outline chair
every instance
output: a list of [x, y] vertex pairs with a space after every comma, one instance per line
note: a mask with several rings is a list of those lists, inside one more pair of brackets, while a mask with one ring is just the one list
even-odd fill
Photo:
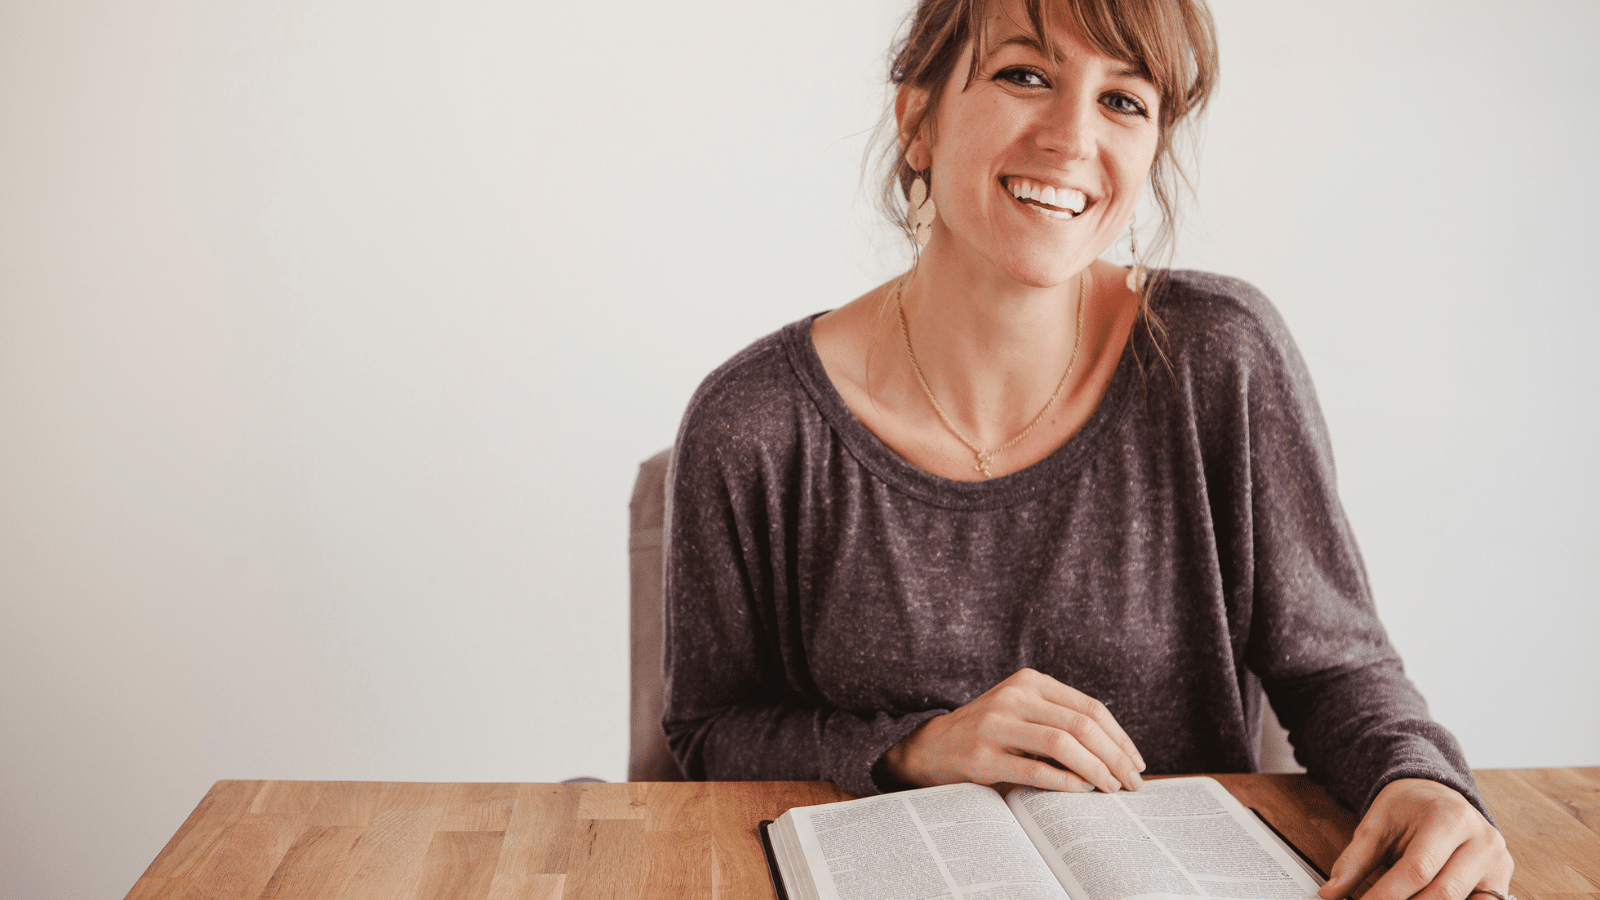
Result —
[[[628, 775], [629, 781], [683, 781], [683, 776], [667, 747], [661, 724], [663, 705], [662, 655], [663, 625], [664, 530], [666, 477], [671, 450], [664, 450], [641, 464], [630, 503], [630, 569], [631, 591], [630, 639], [631, 649], [631, 736]], [[1296, 763], [1287, 736], [1268, 703], [1263, 703], [1260, 764], [1262, 772], [1304, 772]]]
[[663, 649], [663, 537], [665, 513], [666, 474], [671, 450], [664, 450], [641, 463], [630, 503], [630, 536], [629, 541], [631, 596], [630, 631], [631, 671], [629, 781], [681, 781], [685, 779], [667, 747], [661, 724], [663, 705], [662, 653]]
[[1269, 701], [1262, 703], [1261, 745], [1259, 761], [1261, 773], [1303, 773], [1307, 770], [1295, 760], [1293, 747], [1289, 740], [1288, 732], [1280, 723]]

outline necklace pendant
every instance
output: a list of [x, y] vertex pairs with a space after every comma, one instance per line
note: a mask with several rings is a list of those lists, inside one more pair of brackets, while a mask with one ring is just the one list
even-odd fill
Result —
[[[1084, 330], [1085, 303], [1093, 288], [1088, 267], [1080, 271], [1077, 301], [1077, 324], [1070, 357], [1054, 392], [1031, 422], [1012, 438], [991, 451], [979, 450], [953, 423], [940, 405], [929, 386], [918, 362], [912, 345], [904, 307], [901, 301], [905, 284], [912, 272], [895, 280], [889, 302], [893, 304], [899, 323], [900, 333], [911, 369], [928, 402], [944, 427], [964, 446], [975, 454], [975, 470], [986, 479], [995, 477], [989, 466], [995, 455], [1012, 447], [1032, 433], [1044, 419], [1066, 387], [1078, 357]], [[914, 187], [925, 190], [925, 186], [919, 177]], [[913, 198], [912, 206], [920, 209], [920, 198]]]
[[985, 478], [992, 478], [993, 474], [990, 470], [989, 466], [994, 454], [993, 452], [979, 451], [975, 453], [976, 459], [975, 470], [982, 473]]

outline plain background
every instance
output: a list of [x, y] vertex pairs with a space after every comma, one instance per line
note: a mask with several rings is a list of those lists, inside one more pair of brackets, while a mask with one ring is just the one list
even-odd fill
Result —
[[[37, 900], [122, 896], [217, 778], [540, 781], [624, 775], [627, 730], [626, 507], [636, 463], [665, 446], [698, 379], [745, 344], [793, 319], [846, 301], [897, 271], [907, 258], [861, 189], [861, 153], [883, 107], [884, 54], [906, 0], [513, 2], [3, 0], [0, 20], [0, 894]], [[1177, 263], [1247, 277], [1277, 301], [1309, 359], [1335, 440], [1343, 493], [1391, 632], [1434, 710], [1480, 767], [1600, 764], [1600, 552], [1595, 279], [1600, 3], [1216, 0], [1224, 64]]]

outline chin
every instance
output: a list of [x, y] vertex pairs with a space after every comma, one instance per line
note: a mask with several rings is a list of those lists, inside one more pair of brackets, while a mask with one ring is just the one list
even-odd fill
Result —
[[1057, 254], [1046, 256], [1010, 259], [1002, 268], [1013, 281], [1034, 288], [1050, 288], [1063, 286], [1074, 279], [1082, 269], [1093, 263], [1094, 258], [1076, 259]]

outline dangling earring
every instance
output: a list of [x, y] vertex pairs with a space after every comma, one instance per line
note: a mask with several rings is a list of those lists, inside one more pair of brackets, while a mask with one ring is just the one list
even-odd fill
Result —
[[909, 220], [914, 232], [914, 236], [919, 248], [925, 247], [931, 237], [931, 226], [937, 214], [936, 206], [929, 192], [928, 183], [920, 172], [912, 183], [909, 193]]
[[1125, 283], [1128, 289], [1135, 294], [1142, 295], [1148, 276], [1147, 270], [1139, 261], [1137, 253], [1136, 216], [1130, 221], [1129, 232], [1131, 261]]

